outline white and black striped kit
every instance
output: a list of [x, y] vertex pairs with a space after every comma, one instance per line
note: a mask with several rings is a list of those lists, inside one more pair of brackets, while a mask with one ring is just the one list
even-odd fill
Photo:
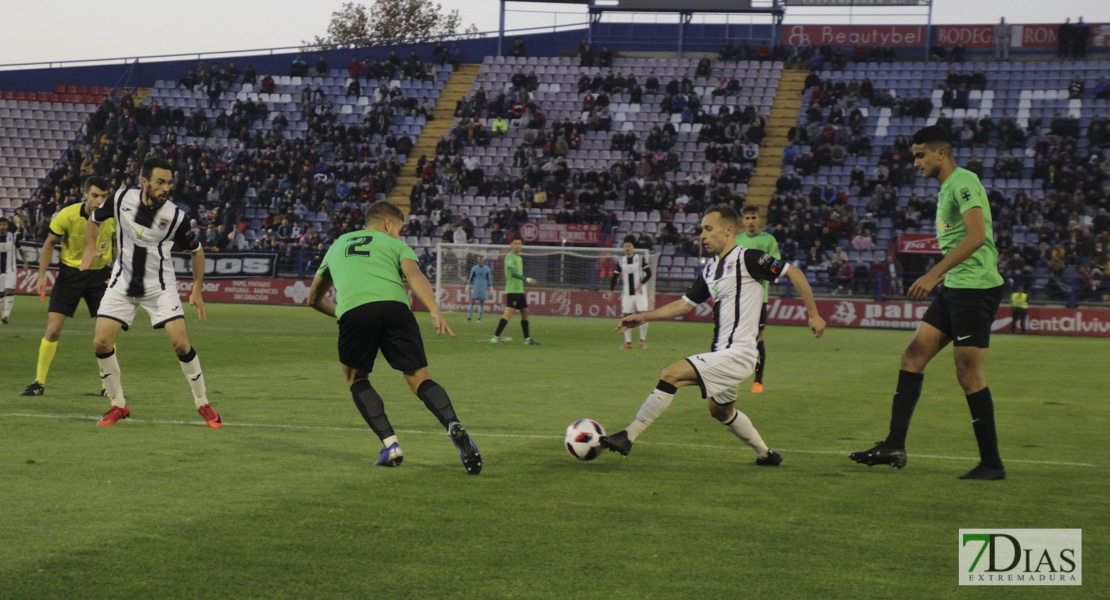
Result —
[[171, 256], [171, 252], [176, 241], [183, 247], [187, 244], [188, 214], [170, 201], [155, 210], [141, 203], [141, 190], [136, 189], [118, 190], [113, 199], [102, 204], [94, 213], [92, 220], [98, 224], [114, 217], [117, 221], [117, 237], [116, 242], [119, 253], [113, 265], [108, 287], [131, 297], [143, 297], [169, 290], [176, 292], [176, 283]]
[[695, 282], [686, 292], [683, 299], [692, 305], [699, 305], [712, 297], [715, 329], [711, 351], [718, 351], [733, 348], [749, 348], [755, 352], [760, 312], [763, 302], [764, 291], [760, 281], [773, 281], [786, 272], [790, 266], [760, 250], [748, 249], [736, 246], [721, 259], [715, 256], [706, 263]]

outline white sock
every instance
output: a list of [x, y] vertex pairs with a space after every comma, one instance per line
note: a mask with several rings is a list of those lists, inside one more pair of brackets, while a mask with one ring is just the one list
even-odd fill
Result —
[[757, 456], [761, 458], [767, 456], [769, 449], [766, 445], [748, 417], [739, 410], [735, 410], [733, 417], [720, 423], [724, 425], [737, 437], [753, 448]]
[[191, 356], [189, 361], [182, 360], [180, 363], [182, 371], [186, 378], [192, 390], [196, 407], [199, 408], [209, 403], [206, 397], [206, 388], [203, 375], [199, 361], [199, 357], [196, 355], [195, 350], [191, 349], [189, 355], [180, 358], [185, 358]]
[[640, 331], [640, 342], [646, 342], [646, 339], [648, 327], [648, 323], [644, 323], [639, 327]]
[[393, 444], [398, 442], [398, 439], [396, 435], [392, 435], [382, 440], [383, 448], [388, 448]]
[[634, 441], [638, 436], [668, 408], [674, 398], [674, 393], [667, 393], [662, 391], [657, 388], [648, 397], [638, 412], [636, 418], [626, 429], [627, 434], [630, 441]]
[[2, 315], [5, 319], [10, 316], [14, 302], [14, 296], [12, 292], [3, 297], [2, 302]]
[[632, 339], [632, 334], [631, 329], [626, 329], [624, 332], [624, 339], [626, 344], [630, 344]]
[[98, 355], [97, 358], [102, 384], [113, 406], [123, 408], [126, 404], [121, 383], [121, 373], [117, 357], [114, 350], [107, 356], [102, 358]]

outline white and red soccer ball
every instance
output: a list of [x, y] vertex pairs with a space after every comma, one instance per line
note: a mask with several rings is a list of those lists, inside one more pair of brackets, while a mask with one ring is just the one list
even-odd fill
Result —
[[567, 449], [571, 455], [580, 460], [587, 461], [595, 459], [601, 453], [600, 438], [606, 434], [604, 428], [597, 422], [591, 419], [579, 419], [570, 425], [566, 430], [565, 443]]

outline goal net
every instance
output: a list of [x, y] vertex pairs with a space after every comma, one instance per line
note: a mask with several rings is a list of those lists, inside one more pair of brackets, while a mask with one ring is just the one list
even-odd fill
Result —
[[[526, 245], [521, 249], [524, 277], [536, 279], [536, 284], [525, 284], [524, 288], [530, 315], [571, 316], [617, 318], [621, 316], [621, 292], [623, 283], [619, 281], [609, 295], [613, 273], [618, 269], [618, 260], [623, 254], [622, 249]], [[504, 259], [511, 247], [505, 245], [441, 243], [437, 245], [434, 272], [427, 275], [434, 282], [437, 301], [443, 312], [466, 312], [471, 300], [471, 287], [468, 282], [472, 268], [479, 263], [479, 257], [483, 257], [493, 279], [485, 307], [487, 313], [500, 313], [505, 308], [505, 280]], [[649, 310], [654, 308], [655, 284], [658, 272], [658, 255], [637, 248], [653, 275], [644, 286], [649, 302]]]

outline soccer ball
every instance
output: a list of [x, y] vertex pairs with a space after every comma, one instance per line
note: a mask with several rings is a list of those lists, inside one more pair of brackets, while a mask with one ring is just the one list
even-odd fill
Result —
[[595, 459], [600, 453], [600, 437], [606, 435], [603, 427], [595, 421], [590, 419], [578, 419], [567, 428], [565, 438], [565, 444], [570, 454], [580, 460], [587, 461]]

